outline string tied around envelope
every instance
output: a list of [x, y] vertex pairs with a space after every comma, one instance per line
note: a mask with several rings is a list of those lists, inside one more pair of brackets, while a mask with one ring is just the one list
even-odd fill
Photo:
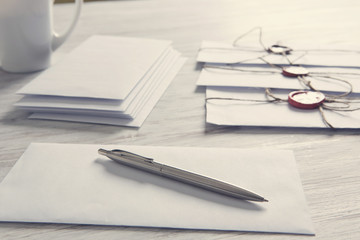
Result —
[[[292, 65], [296, 64], [297, 61], [301, 59], [307, 55], [311, 52], [330, 52], [360, 54], [360, 51], [355, 50], [339, 49], [311, 49], [301, 50], [297, 49], [295, 50], [290, 47], [283, 45], [279, 43], [274, 44], [268, 47], [264, 44], [263, 40], [262, 27], [254, 27], [254, 28], [237, 37], [233, 42], [231, 47], [203, 47], [203, 46], [199, 48], [199, 52], [204, 51], [215, 51], [232, 52], [237, 51], [258, 52], [261, 56], [254, 58], [245, 59], [233, 62], [228, 62], [228, 64], [236, 64], [248, 62], [248, 61], [263, 58], [270, 55], [281, 55], [287, 60], [288, 64]], [[241, 40], [245, 37], [255, 31], [258, 31], [258, 41], [262, 49], [256, 49], [249, 47], [245, 47], [239, 44], [240, 40]], [[287, 56], [292, 55], [296, 52], [297, 53], [301, 53], [296, 59], [290, 60]]]
[[[313, 79], [316, 81], [329, 80], [342, 83], [346, 85], [347, 90], [340, 94], [334, 95], [326, 94], [327, 96], [332, 97], [343, 97], [347, 96], [353, 92], [353, 85], [348, 81], [344, 79], [336, 77], [331, 76], [323, 75], [323, 72], [312, 72], [300, 66], [292, 66], [286, 67], [278, 66], [269, 62], [266, 62], [271, 66], [280, 70], [280, 71], [274, 69], [264, 70], [255, 70], [251, 67], [245, 68], [245, 67], [230, 65], [216, 65], [204, 64], [203, 69], [209, 71], [213, 69], [218, 69], [235, 71], [242, 72], [258, 74], [281, 74], [286, 77], [291, 78], [296, 78], [303, 86], [308, 88], [313, 91], [321, 91], [313, 86], [313, 81], [309, 80], [309, 78]], [[355, 73], [349, 73], [349, 75], [360, 75]]]
[[[339, 97], [337, 98], [345, 97], [349, 95], [353, 92], [353, 88], [352, 84], [348, 81], [344, 79], [327, 75], [322, 75], [325, 73], [312, 73], [307, 69], [304, 67], [300, 65], [295, 65], [285, 66], [285, 67], [274, 64], [271, 63], [262, 58], [261, 57], [262, 60], [272, 67], [281, 69], [281, 74], [286, 77], [292, 78], [296, 78], [297, 79], [312, 91], [319, 91], [321, 90], [315, 88], [313, 85], [311, 80], [308, 80], [308, 78], [316, 79], [323, 78], [328, 79], [346, 84], [348, 88], [348, 90], [343, 93], [335, 95], [331, 94], [325, 94], [329, 97], [334, 97], [332, 98]], [[360, 76], [360, 74], [356, 74], [356, 75]]]
[[267, 99], [254, 99], [236, 98], [228, 97], [230, 98], [220, 97], [209, 97], [205, 99], [207, 103], [212, 100], [238, 101], [244, 102], [265, 103], [282, 103], [286, 102], [296, 108], [305, 110], [308, 109], [319, 109], [320, 114], [325, 125], [333, 129], [336, 129], [328, 120], [325, 115], [324, 109], [332, 111], [344, 112], [348, 112], [360, 110], [360, 107], [356, 108], [351, 108], [351, 103], [360, 103], [360, 98], [348, 98], [350, 97], [339, 99], [335, 98], [327, 97], [322, 93], [317, 91], [293, 91], [288, 94], [288, 98], [286, 99], [277, 96], [272, 92], [270, 88], [265, 88], [265, 94]]
[[[275, 44], [269, 47], [266, 47], [262, 39], [262, 28], [260, 27], [255, 27], [249, 31], [239, 36], [234, 40], [232, 44], [233, 48], [223, 47], [202, 47], [198, 50], [201, 51], [211, 50], [220, 51], [242, 51], [257, 52], [266, 54], [261, 56], [265, 57], [264, 56], [272, 54], [281, 55], [285, 56], [290, 54], [290, 53], [294, 50], [286, 46], [279, 44]], [[261, 50], [249, 48], [246, 48], [237, 44], [243, 38], [251, 33], [255, 31], [255, 30], [259, 30], [259, 36], [258, 41], [262, 48]], [[233, 62], [232, 64], [240, 63], [245, 62], [249, 60], [254, 60], [252, 59], [246, 59], [242, 61]], [[292, 62], [288, 59], [287, 59], [290, 64]]]
[[287, 60], [289, 64], [293, 64], [287, 56], [288, 55], [293, 51], [293, 49], [284, 45], [276, 44], [269, 46], [271, 47], [266, 47], [262, 39], [262, 28], [260, 27], [255, 27], [249, 31], [237, 37], [233, 42], [233, 47], [237, 48], [241, 47], [238, 44], [238, 42], [246, 36], [253, 32], [257, 30], [259, 31], [259, 36], [258, 40], [263, 49], [266, 53], [271, 54], [281, 55]]
[[[259, 35], [258, 40], [260, 44], [263, 49], [263, 51], [267, 53], [267, 55], [275, 54], [276, 55], [282, 55], [287, 61], [290, 65], [295, 65], [296, 63], [295, 62], [301, 59], [306, 56], [309, 52], [337, 52], [356, 53], [360, 54], [360, 51], [353, 50], [335, 49], [323, 49], [301, 50], [296, 50], [302, 52], [302, 54], [295, 59], [291, 60], [288, 57], [288, 55], [291, 55], [294, 51], [295, 50], [285, 45], [279, 44], [274, 44], [269, 47], [265, 47], [267, 46], [263, 43], [262, 36], [262, 28], [260, 27], [255, 27], [249, 31], [239, 36], [234, 40], [232, 45], [236, 49], [241, 49], [241, 45], [237, 43], [246, 36], [253, 32], [257, 30], [259, 31]], [[262, 56], [258, 58], [264, 58], [264, 56]]]

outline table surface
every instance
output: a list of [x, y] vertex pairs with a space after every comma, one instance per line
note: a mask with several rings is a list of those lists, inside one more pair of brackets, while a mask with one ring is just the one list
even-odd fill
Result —
[[[306, 0], [298, 1], [276, 0], [271, 1], [263, 0], [240, 1], [236, 0], [141, 0], [137, 1], [119, 1], [91, 2], [84, 5], [80, 21], [70, 39], [58, 50], [58, 54], [66, 54], [88, 37], [94, 34], [102, 34], [172, 40], [175, 48], [189, 59], [162, 97], [140, 129], [100, 125], [27, 119], [28, 113], [14, 109], [13, 104], [22, 97], [14, 93], [40, 73], [10, 74], [0, 71], [0, 181], [4, 178], [29, 144], [35, 142], [110, 144], [217, 147], [290, 149], [294, 151], [316, 233], [315, 237], [293, 235], [233, 232], [122, 227], [50, 224], [0, 223], [0, 239], [183, 239], [334, 239], [360, 239], [360, 131], [354, 130], [258, 128], [254, 127], [225, 127], [206, 124], [204, 102], [205, 88], [195, 86], [201, 67], [196, 61], [197, 51], [202, 40], [218, 40], [230, 42], [239, 35], [256, 26], [262, 26], [264, 35], [263, 40], [270, 45], [277, 40], [318, 45], [325, 44], [346, 44], [359, 46], [360, 38], [360, 0], [330, 0], [326, 1]], [[60, 32], [69, 23], [73, 10], [72, 4], [57, 4], [54, 9], [55, 26]]]

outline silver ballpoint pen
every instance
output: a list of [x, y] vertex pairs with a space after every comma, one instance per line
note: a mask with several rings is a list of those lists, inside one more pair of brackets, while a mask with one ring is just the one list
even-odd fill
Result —
[[98, 153], [107, 157], [119, 163], [142, 170], [169, 178], [202, 188], [208, 190], [225, 195], [233, 197], [244, 200], [262, 202], [267, 202], [268, 200], [254, 193], [227, 183], [193, 173], [166, 165], [155, 162], [153, 159], [145, 157], [129, 152], [121, 150], [111, 150], [99, 149]]

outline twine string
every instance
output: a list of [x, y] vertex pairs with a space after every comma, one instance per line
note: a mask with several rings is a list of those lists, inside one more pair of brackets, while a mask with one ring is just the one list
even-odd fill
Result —
[[326, 125], [329, 127], [333, 129], [335, 129], [335, 127], [331, 124], [330, 124], [325, 115], [324, 111], [323, 106], [320, 105], [319, 108], [318, 108], [323, 121], [325, 124]]
[[267, 47], [265, 45], [262, 40], [262, 28], [260, 27], [256, 27], [252, 29], [236, 38], [233, 42], [233, 46], [235, 47], [239, 46], [237, 44], [237, 42], [240, 40], [244, 37], [253, 32], [257, 30], [259, 31], [259, 38], [258, 40], [260, 44], [263, 48], [266, 52], [267, 51]]

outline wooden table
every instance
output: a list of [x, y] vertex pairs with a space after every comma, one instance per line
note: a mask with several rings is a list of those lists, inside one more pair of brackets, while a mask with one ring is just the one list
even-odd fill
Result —
[[[209, 231], [176, 230], [144, 228], [48, 224], [0, 223], [0, 239], [260, 239], [360, 239], [360, 131], [352, 130], [255, 128], [245, 127], [224, 127], [205, 124], [204, 88], [197, 88], [195, 84], [200, 72], [201, 65], [197, 64], [195, 59], [201, 40], [220, 40], [231, 41], [239, 35], [256, 26], [263, 26], [264, 39], [269, 45], [275, 40], [302, 42], [316, 45], [331, 43], [357, 44], [359, 49], [360, 37], [360, 2], [356, 0], [330, 0], [326, 1], [306, 0], [298, 1], [276, 0], [271, 1], [263, 0], [240, 1], [236, 0], [140, 0], [138, 1], [111, 1], [85, 3], [79, 24], [70, 39], [58, 50], [58, 54], [65, 54], [75, 47], [92, 34], [103, 34], [173, 40], [175, 48], [188, 57], [188, 61], [172, 83], [140, 129], [99, 125], [27, 119], [28, 113], [14, 109], [13, 104], [21, 97], [14, 93], [40, 73], [10, 74], [0, 71], [0, 181], [4, 178], [29, 144], [35, 142], [150, 145], [257, 148], [267, 147], [294, 150], [304, 189], [316, 231], [315, 237], [274, 234]], [[73, 4], [60, 4], [55, 6], [55, 27], [60, 30], [65, 28], [73, 11]]]

